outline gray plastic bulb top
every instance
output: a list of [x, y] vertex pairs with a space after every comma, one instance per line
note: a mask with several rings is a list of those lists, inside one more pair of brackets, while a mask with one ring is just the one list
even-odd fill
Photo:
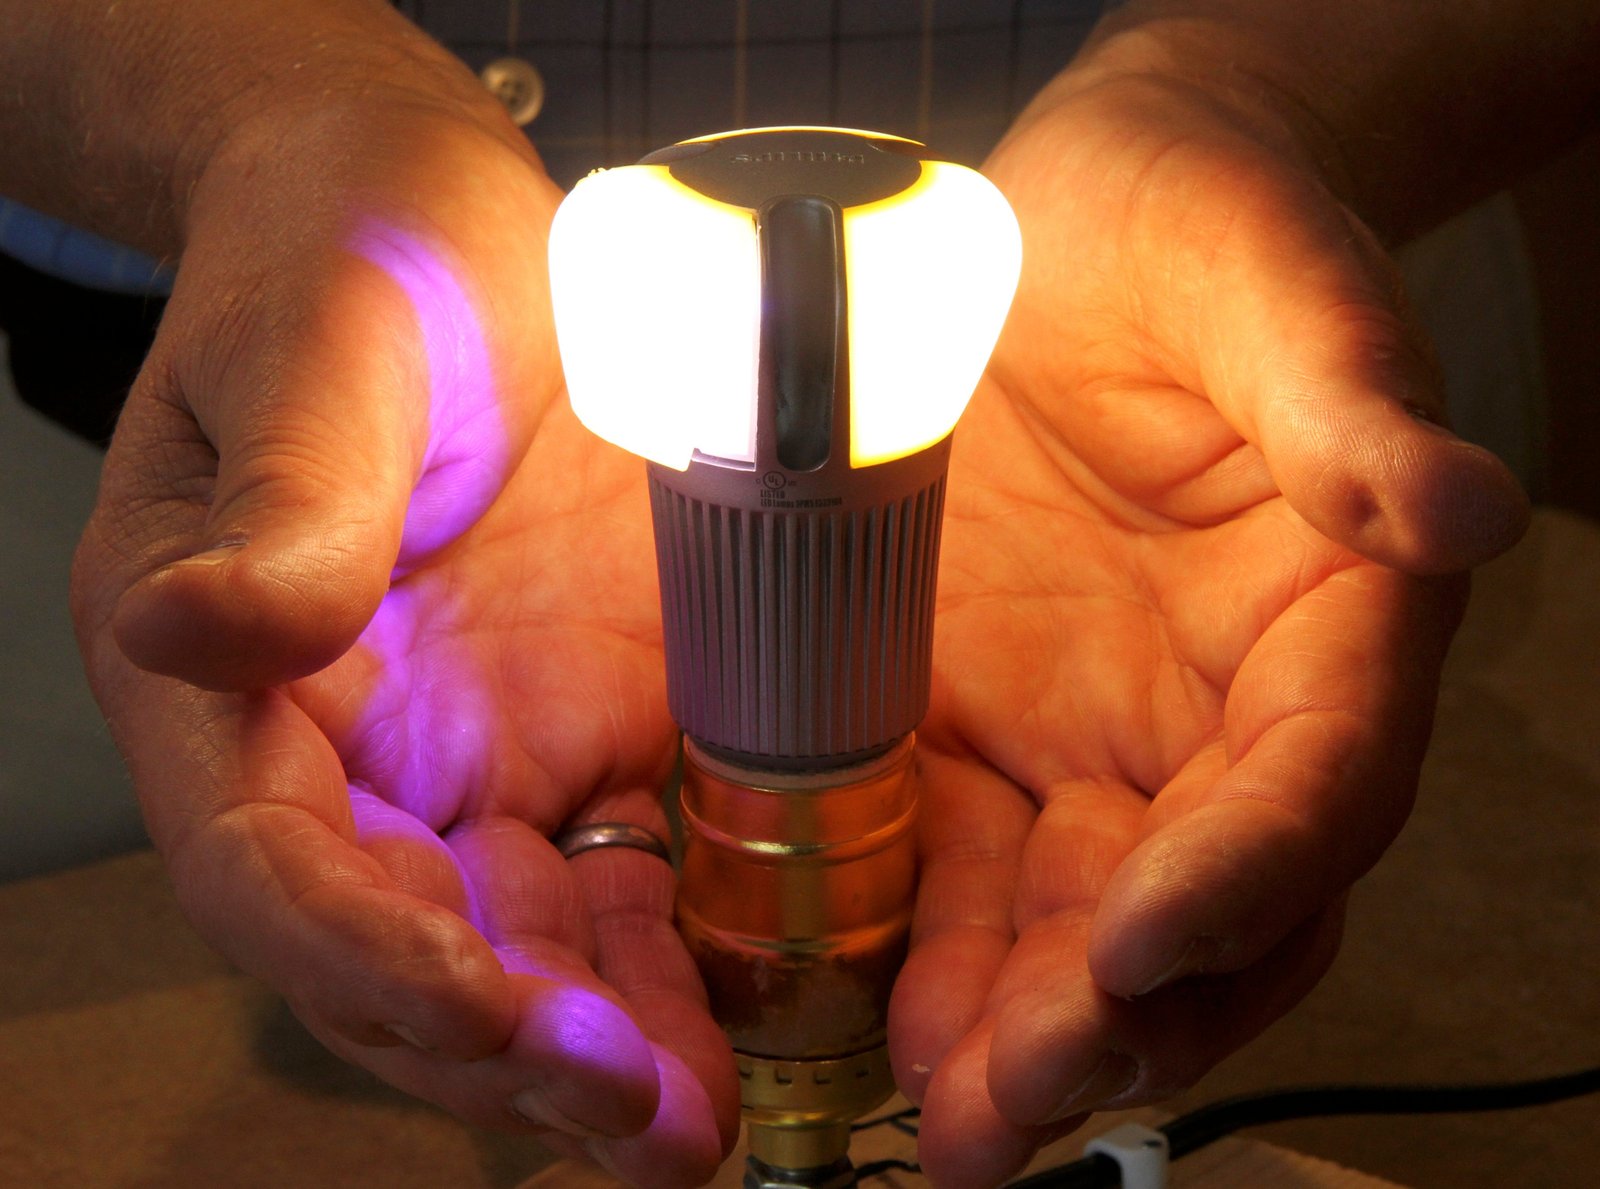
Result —
[[755, 220], [762, 261], [755, 464], [697, 455], [685, 472], [651, 463], [649, 481], [658, 557], [671, 714], [686, 733], [708, 751], [747, 768], [815, 771], [852, 764], [882, 753], [915, 728], [927, 710], [930, 676], [933, 606], [950, 438], [899, 460], [858, 468], [850, 466], [849, 352], [842, 211], [901, 192], [919, 179], [922, 145], [831, 130], [773, 130], [735, 134], [661, 150], [643, 162], [668, 165], [675, 179], [719, 201], [749, 208]]

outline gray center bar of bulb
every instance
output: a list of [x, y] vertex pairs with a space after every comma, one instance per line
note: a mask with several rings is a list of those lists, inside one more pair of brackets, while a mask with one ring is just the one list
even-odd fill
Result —
[[697, 455], [685, 472], [651, 464], [649, 471], [666, 643], [669, 706], [678, 724], [706, 751], [747, 767], [783, 771], [838, 767], [878, 755], [914, 729], [927, 710], [930, 681], [933, 607], [950, 439], [891, 462], [852, 467], [847, 273], [843, 230], [845, 209], [900, 194], [921, 177], [922, 145], [837, 131], [805, 129], [739, 133], [652, 153], [644, 163], [667, 164], [676, 180], [720, 202], [748, 208], [756, 228], [762, 270], [754, 465]]

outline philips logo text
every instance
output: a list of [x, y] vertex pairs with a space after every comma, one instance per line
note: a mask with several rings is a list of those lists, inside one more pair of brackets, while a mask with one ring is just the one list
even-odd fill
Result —
[[746, 165], [785, 163], [860, 165], [865, 163], [865, 155], [861, 153], [846, 153], [821, 150], [777, 150], [757, 153], [736, 153], [729, 159], [733, 164]]

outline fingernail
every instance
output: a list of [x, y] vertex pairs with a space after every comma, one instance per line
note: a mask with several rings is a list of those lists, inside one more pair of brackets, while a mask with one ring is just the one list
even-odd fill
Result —
[[604, 1133], [573, 1119], [555, 1107], [543, 1091], [536, 1089], [527, 1089], [511, 1095], [510, 1103], [511, 1109], [517, 1116], [534, 1125], [549, 1128], [580, 1137], [594, 1139], [605, 1138]]
[[1094, 1109], [1126, 1092], [1139, 1077], [1138, 1063], [1124, 1054], [1111, 1052], [1106, 1054], [1084, 1082], [1059, 1102], [1045, 1122], [1055, 1122], [1070, 1115]]
[[243, 539], [223, 541], [199, 553], [181, 559], [169, 564], [176, 565], [208, 566], [221, 564], [236, 555], [247, 544]]
[[1446, 411], [1407, 401], [1402, 401], [1402, 410], [1418, 425], [1435, 433], [1439, 436], [1452, 442], [1463, 441], [1451, 426]]
[[1200, 936], [1191, 940], [1187, 946], [1176, 959], [1132, 993], [1132, 997], [1148, 994], [1192, 974], [1201, 973], [1211, 968], [1220, 957], [1224, 949], [1222, 940], [1213, 936]]
[[436, 1052], [434, 1048], [423, 1042], [418, 1035], [410, 1026], [400, 1023], [392, 1023], [384, 1025], [384, 1029], [407, 1044], [424, 1052]]
[[584, 1144], [584, 1150], [594, 1162], [620, 1182], [625, 1182], [629, 1179], [625, 1176], [610, 1150], [609, 1142], [600, 1138], [594, 1138]]
[[1412, 419], [1438, 427], [1443, 427], [1442, 417], [1434, 410], [1422, 404], [1409, 400], [1402, 400], [1401, 407]]

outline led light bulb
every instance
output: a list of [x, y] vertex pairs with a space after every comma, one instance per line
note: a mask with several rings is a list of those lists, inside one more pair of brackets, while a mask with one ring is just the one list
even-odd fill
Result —
[[658, 555], [670, 710], [687, 737], [682, 808], [686, 835], [678, 920], [740, 1059], [753, 1160], [788, 1184], [823, 1184], [847, 1164], [848, 1122], [892, 1091], [882, 1044], [888, 991], [903, 955], [913, 891], [911, 737], [928, 704], [935, 577], [951, 433], [986, 365], [1020, 273], [1020, 231], [1002, 195], [977, 172], [928, 157], [922, 145], [891, 136], [834, 129], [786, 128], [736, 132], [682, 143], [581, 181], [556, 213], [549, 250], [556, 328], [573, 409], [593, 432], [646, 459]]

